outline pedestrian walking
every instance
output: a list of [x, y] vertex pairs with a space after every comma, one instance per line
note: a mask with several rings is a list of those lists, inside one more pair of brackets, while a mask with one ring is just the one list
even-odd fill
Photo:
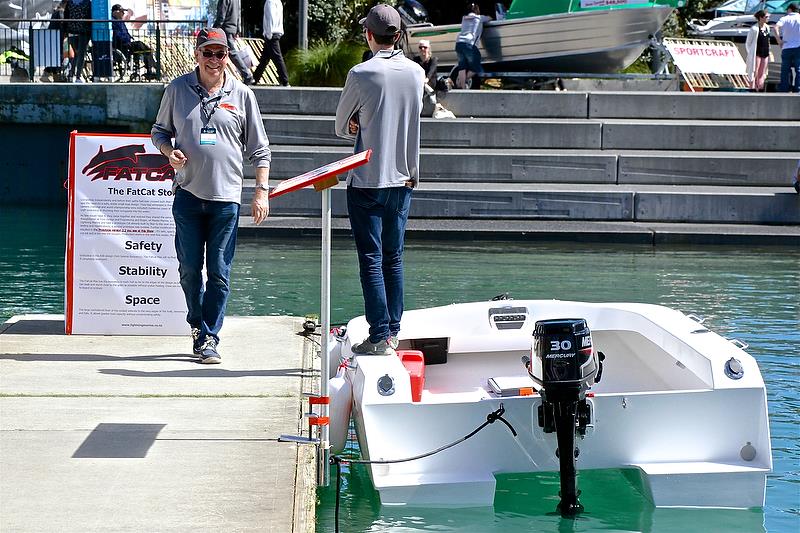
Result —
[[404, 235], [411, 202], [412, 191], [419, 181], [420, 116], [425, 75], [424, 70], [393, 47], [400, 37], [401, 21], [399, 13], [390, 5], [378, 4], [361, 21], [367, 43], [375, 57], [355, 66], [350, 70], [338, 104], [335, 123], [336, 135], [355, 140], [355, 152], [373, 149], [369, 163], [350, 171], [347, 178], [347, 202], [349, 218], [358, 256], [366, 319], [369, 325], [369, 337], [350, 348], [357, 354], [392, 354], [396, 348], [403, 308], [404, 281], [403, 266]]
[[277, 71], [278, 81], [282, 86], [289, 86], [288, 75], [287, 70], [280, 46], [280, 38], [284, 35], [283, 18], [283, 6], [281, 0], [267, 0], [264, 2], [263, 21], [263, 25], [264, 47], [258, 65], [254, 74], [254, 83], [258, 83], [269, 61], [272, 60], [275, 65]]
[[86, 21], [74, 20], [75, 19], [92, 19], [92, 9], [91, 0], [66, 0], [64, 8], [64, 19], [69, 19], [62, 26], [62, 30], [65, 29], [69, 36], [68, 42], [74, 53], [74, 57], [71, 58], [68, 75], [69, 82], [83, 82], [82, 74], [91, 33], [91, 22]]
[[219, 0], [217, 4], [217, 9], [213, 24], [213, 27], [221, 29], [225, 34], [227, 39], [228, 55], [231, 61], [240, 74], [242, 81], [248, 85], [253, 85], [255, 81], [249, 67], [245, 61], [244, 54], [237, 50], [235, 43], [235, 38], [241, 34], [241, 4], [240, 0]]
[[[778, 91], [800, 93], [800, 10], [797, 3], [792, 2], [787, 7], [787, 15], [781, 18], [774, 27], [776, 39], [781, 49], [781, 77]], [[792, 82], [792, 75], [795, 80]]]
[[[230, 53], [229, 42], [223, 30], [213, 28], [201, 30], [197, 37], [195, 51], [196, 69], [171, 81], [165, 90], [151, 136], [153, 144], [167, 157], [175, 171], [173, 213], [176, 231], [175, 241], [181, 284], [186, 300], [194, 352], [202, 363], [221, 363], [217, 348], [230, 288], [230, 276], [235, 247], [243, 185], [243, 153], [255, 168], [256, 185], [251, 207], [254, 223], [259, 224], [269, 215], [268, 181], [271, 152], [256, 99], [251, 89], [226, 73]], [[204, 285], [202, 271], [204, 262], [207, 281]]]
[[763, 91], [765, 87], [765, 83], [768, 71], [768, 66], [770, 58], [770, 29], [767, 23], [769, 16], [764, 10], [759, 10], [754, 15], [756, 22], [748, 32], [745, 46], [747, 54], [746, 67], [751, 89], [755, 91]]

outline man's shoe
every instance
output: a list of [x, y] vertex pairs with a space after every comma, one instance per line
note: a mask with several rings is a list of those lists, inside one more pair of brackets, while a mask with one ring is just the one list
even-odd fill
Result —
[[207, 337], [201, 348], [199, 362], [203, 364], [221, 364], [221, 358], [217, 350], [217, 340], [212, 337]]
[[192, 341], [193, 349], [193, 353], [197, 355], [201, 353], [203, 343], [201, 342], [200, 335], [200, 329], [192, 327], [191, 330]]
[[361, 355], [393, 355], [396, 353], [389, 343], [387, 339], [374, 343], [370, 342], [368, 338], [359, 344], [351, 346], [351, 350], [354, 354]]
[[399, 346], [399, 340], [397, 336], [391, 335], [387, 340], [388, 345], [394, 350], [396, 350]]

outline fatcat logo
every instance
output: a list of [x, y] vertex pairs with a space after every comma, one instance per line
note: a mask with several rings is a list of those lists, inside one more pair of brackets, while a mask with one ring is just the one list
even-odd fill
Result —
[[84, 175], [91, 177], [91, 181], [99, 180], [110, 181], [147, 181], [160, 182], [174, 179], [175, 172], [164, 155], [153, 153], [147, 153], [143, 144], [128, 145], [104, 151], [101, 144], [98, 152], [82, 170]]

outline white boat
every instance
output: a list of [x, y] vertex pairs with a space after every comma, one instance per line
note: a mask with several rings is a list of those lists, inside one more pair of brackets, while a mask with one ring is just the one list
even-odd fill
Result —
[[[330, 338], [331, 360], [345, 362], [349, 368], [343, 377], [352, 387], [352, 413], [362, 457], [375, 463], [366, 466], [383, 505], [480, 507], [493, 505], [496, 474], [561, 471], [562, 514], [579, 511], [574, 473], [569, 469], [626, 469], [635, 486], [658, 507], [758, 508], [764, 505], [766, 478], [772, 467], [765, 386], [757, 364], [738, 341], [730, 341], [706, 329], [699, 319], [662, 306], [630, 303], [587, 303], [551, 300], [504, 300], [460, 304], [405, 312], [402, 319], [397, 356], [354, 356], [349, 347], [367, 337], [368, 326], [363, 316], [350, 321], [344, 333]], [[334, 406], [331, 415], [331, 440], [334, 453], [342, 447], [349, 416]], [[545, 328], [558, 319], [587, 324], [590, 331], [555, 335]], [[437, 453], [414, 460], [393, 462], [426, 454], [462, 439], [493, 414], [503, 416], [464, 441]], [[569, 384], [567, 364], [577, 363], [579, 378]], [[575, 446], [577, 459], [570, 454], [555, 454], [560, 447], [569, 451]], [[569, 402], [576, 404], [577, 417], [569, 419]], [[573, 492], [574, 502], [565, 501]]]
[[[614, 73], [633, 63], [648, 45], [651, 37], [659, 30], [674, 9], [669, 6], [655, 5], [633, 9], [604, 9], [569, 12], [529, 17], [491, 21], [485, 24], [481, 40], [478, 44], [484, 69], [490, 71], [573, 72], [584, 73]], [[460, 23], [442, 26], [416, 25], [407, 27], [407, 54], [415, 53], [420, 39], [429, 40], [441, 70], [456, 65], [455, 40], [460, 30]]]

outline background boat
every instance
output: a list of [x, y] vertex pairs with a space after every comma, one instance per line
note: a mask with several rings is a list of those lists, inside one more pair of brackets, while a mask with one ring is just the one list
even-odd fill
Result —
[[[673, 5], [662, 5], [654, 2], [632, 4], [610, 7], [603, 2], [591, 2], [592, 7], [580, 7], [576, 1], [546, 3], [549, 12], [560, 6], [567, 11], [542, 14], [543, 10], [521, 9], [518, 4], [538, 4], [542, 3], [514, 1], [509, 9], [506, 19], [489, 21], [485, 25], [479, 47], [484, 68], [491, 71], [515, 71], [613, 73], [625, 68], [636, 60], [649, 43], [650, 39], [662, 26], [673, 10]], [[460, 29], [460, 23], [440, 26], [414, 25], [407, 28], [406, 53], [415, 52], [420, 39], [428, 39], [442, 69], [447, 69], [456, 64], [455, 41]]]

